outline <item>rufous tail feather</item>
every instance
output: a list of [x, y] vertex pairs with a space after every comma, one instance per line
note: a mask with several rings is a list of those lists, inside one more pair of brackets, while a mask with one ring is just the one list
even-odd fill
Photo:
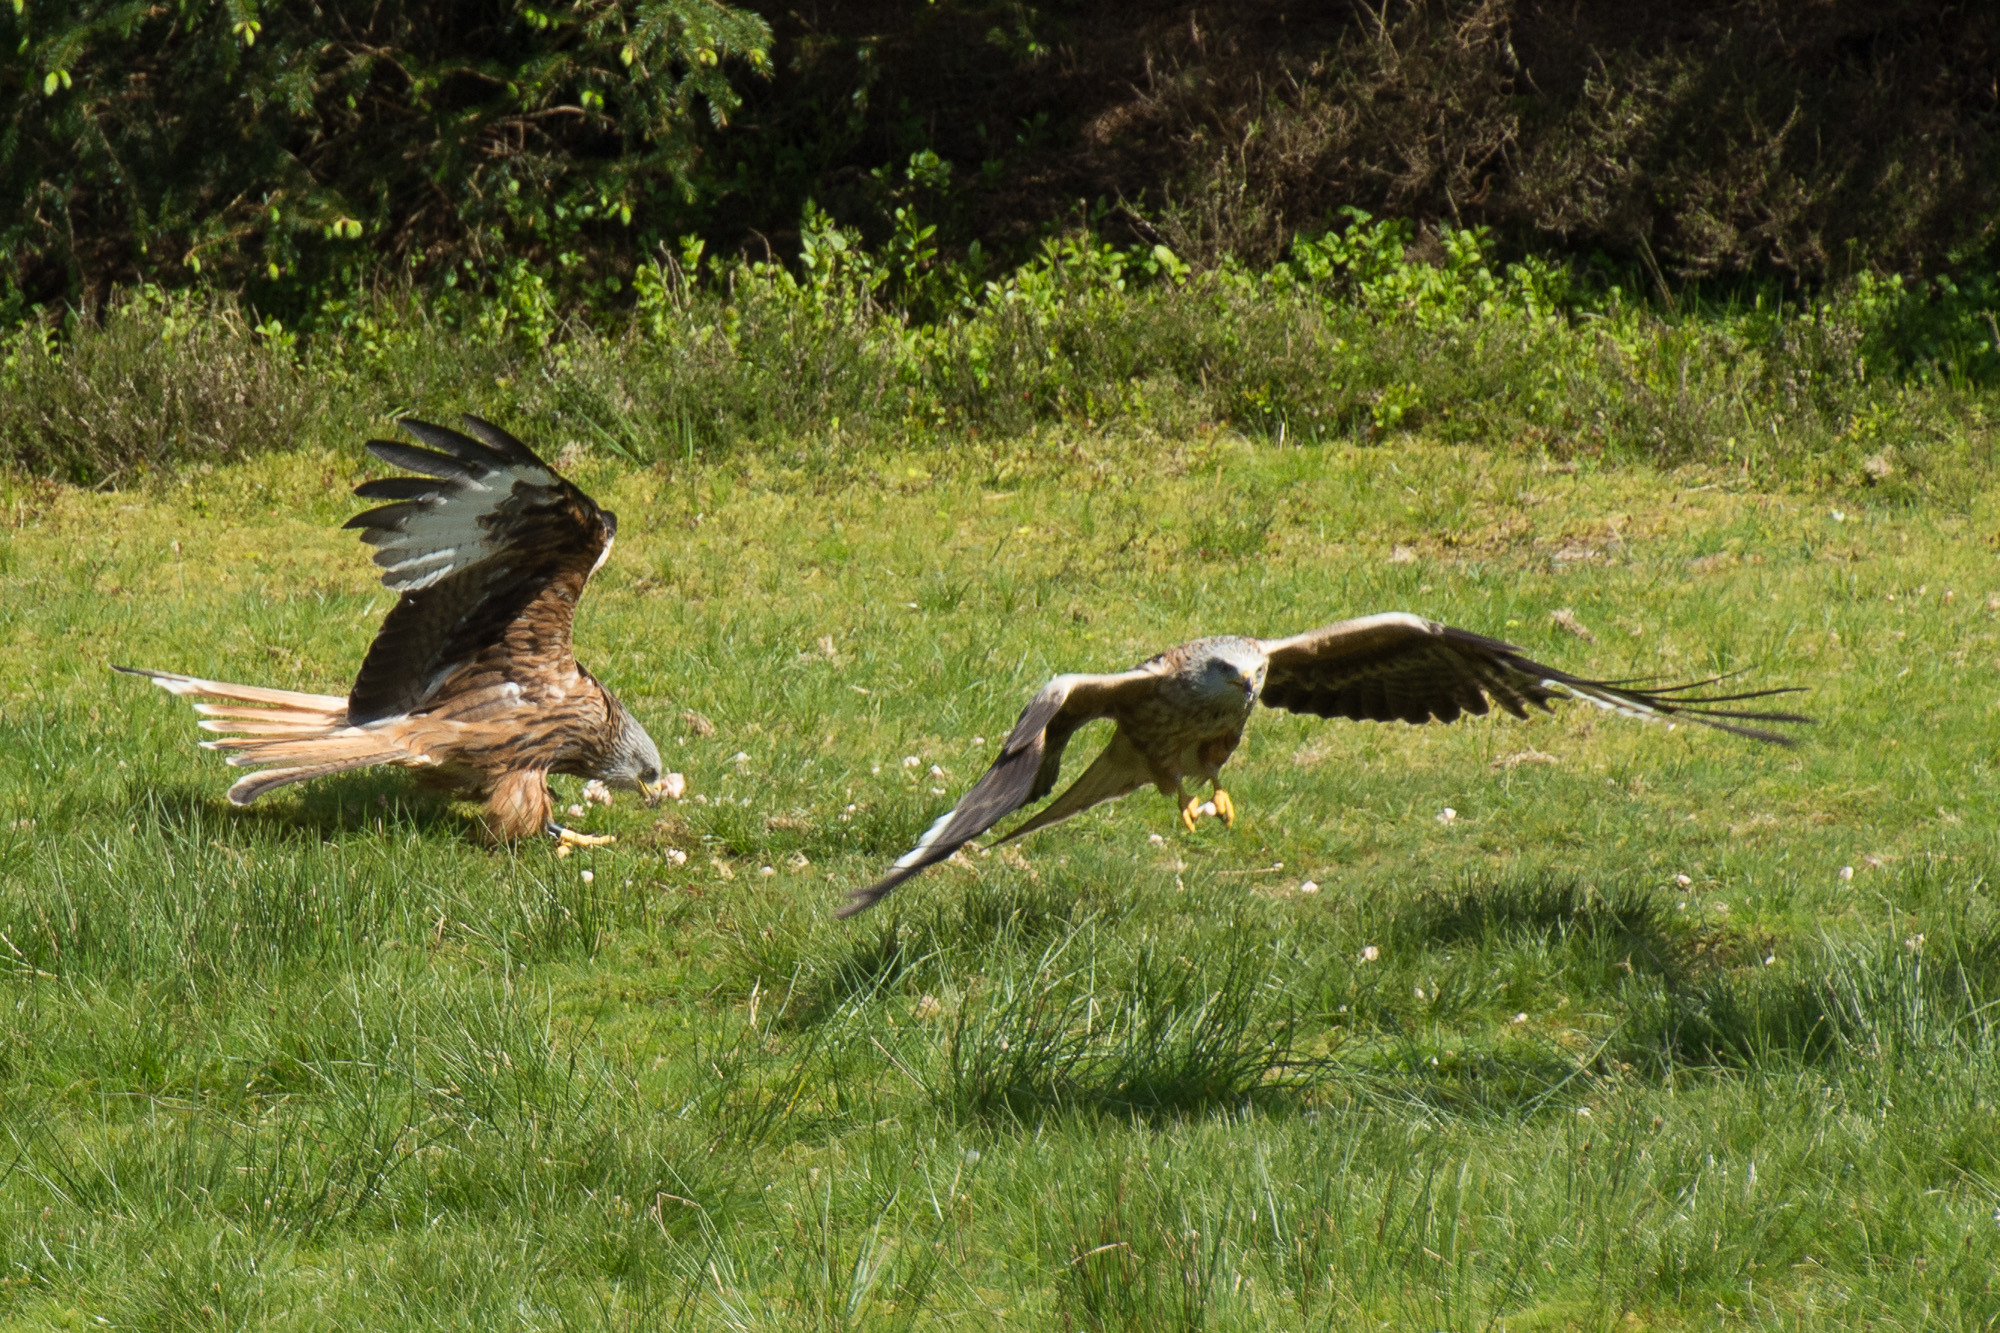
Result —
[[228, 739], [202, 742], [205, 748], [228, 752], [231, 766], [269, 768], [240, 778], [226, 793], [231, 803], [243, 805], [278, 787], [336, 773], [390, 763], [421, 762], [421, 758], [379, 727], [348, 727], [346, 697], [311, 694], [213, 681], [172, 673], [116, 666], [119, 671], [142, 676], [178, 696], [242, 706], [228, 707], [209, 702], [195, 702], [205, 730], [239, 734]]

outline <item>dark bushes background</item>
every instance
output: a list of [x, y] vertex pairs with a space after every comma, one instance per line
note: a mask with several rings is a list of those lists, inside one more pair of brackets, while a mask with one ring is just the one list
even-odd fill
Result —
[[[13, 305], [95, 301], [122, 282], [220, 285], [288, 318], [384, 274], [491, 288], [524, 265], [586, 303], [608, 299], [665, 240], [698, 233], [714, 251], [792, 259], [808, 199], [881, 245], [896, 232], [895, 209], [922, 210], [946, 259], [980, 251], [1018, 262], [1047, 231], [1085, 224], [1116, 241], [1166, 242], [1186, 261], [1276, 259], [1296, 234], [1322, 231], [1339, 207], [1494, 230], [1504, 253], [1562, 252], [1667, 279], [1742, 274], [1813, 284], [1868, 269], [1930, 274], [1993, 262], [2000, 183], [2000, 5], [1939, 0], [1384, 0], [1017, 4], [982, 0], [820, 0], [752, 12], [696, 0], [576, 0], [564, 5], [465, 6], [429, 0], [263, 7], [240, 0], [30, 0], [0, 9], [0, 238]], [[929, 152], [936, 166], [906, 173], [911, 156]]]
[[730, 76], [747, 80], [768, 67], [769, 28], [754, 13], [704, 0], [573, 0], [565, 4], [477, 4], [435, 0], [334, 0], [261, 6], [254, 0], [15, 0], [0, 16], [0, 236], [16, 305], [60, 299], [95, 304], [116, 284], [147, 280], [176, 285], [198, 279], [251, 296], [267, 312], [291, 314], [388, 269], [449, 283], [469, 265], [479, 280], [513, 262], [561, 272], [586, 297], [639, 224], [681, 206], [700, 171], [700, 130], [723, 124], [737, 103]]
[[790, 223], [797, 204], [770, 199], [776, 181], [850, 219], [868, 211], [871, 167], [928, 146], [979, 182], [965, 233], [1023, 237], [1093, 201], [1143, 239], [1166, 239], [1187, 259], [1277, 257], [1295, 232], [1320, 230], [1335, 207], [1493, 227], [1515, 251], [1592, 250], [1682, 276], [1752, 271], [1818, 281], [1867, 265], [1933, 272], [1992, 244], [2000, 199], [2000, 6], [1935, 0], [1403, 0], [1321, 3], [970, 4], [810, 3], [773, 15], [780, 77], [752, 92], [743, 127], [721, 153], [757, 186], [719, 198], [714, 221], [729, 233]]

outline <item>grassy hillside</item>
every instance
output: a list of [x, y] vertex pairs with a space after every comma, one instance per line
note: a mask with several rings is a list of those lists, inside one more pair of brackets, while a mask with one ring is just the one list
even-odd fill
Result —
[[[237, 812], [185, 706], [105, 669], [114, 660], [306, 689], [342, 689], [388, 600], [341, 522], [367, 465], [354, 445], [200, 468], [117, 494], [10, 480], [0, 496], [0, 1308], [4, 1327], [1408, 1328], [1976, 1326], [2000, 1316], [2000, 1166], [1990, 1128], [2000, 1084], [2000, 929], [1991, 906], [2000, 495], [1976, 472], [1947, 493], [1763, 490], [1733, 462], [1669, 471], [1438, 443], [1278, 445], [1205, 429], [1158, 436], [1061, 430], [865, 452], [824, 431], [725, 460], [632, 465], [575, 438], [539, 436], [623, 522], [578, 625], [580, 656], [641, 713], [690, 785], [678, 805], [591, 812], [618, 845], [572, 857], [471, 843], [465, 816], [388, 773], [329, 781]], [[851, 924], [829, 912], [948, 805], [1031, 690], [1058, 669], [1112, 669], [1197, 632], [1275, 633], [1396, 607], [1507, 637], [1573, 670], [1804, 683], [1821, 724], [1792, 752], [1584, 712], [1422, 729], [1259, 716], [1232, 770], [1241, 820], [1186, 835], [1150, 792], [923, 879]]]

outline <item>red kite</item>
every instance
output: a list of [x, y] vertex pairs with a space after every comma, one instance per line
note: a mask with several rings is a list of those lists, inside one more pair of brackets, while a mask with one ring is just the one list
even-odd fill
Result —
[[399, 593], [345, 697], [245, 686], [120, 666], [196, 703], [204, 729], [237, 735], [203, 744], [229, 753], [230, 765], [260, 769], [236, 781], [227, 795], [238, 806], [290, 783], [383, 764], [429, 769], [463, 793], [485, 801], [487, 827], [495, 837], [511, 841], [547, 831], [566, 843], [604, 842], [556, 825], [546, 779], [551, 772], [593, 779], [658, 800], [663, 765], [647, 730], [573, 657], [571, 635], [575, 608], [588, 580], [611, 551], [617, 521], [509, 434], [468, 414], [464, 433], [406, 418], [398, 424], [428, 449], [377, 439], [366, 446], [378, 459], [424, 475], [367, 481], [354, 492], [364, 499], [394, 501], [350, 519], [385, 571], [382, 582]]
[[1790, 744], [1788, 737], [1739, 723], [1804, 723], [1803, 715], [1716, 707], [1791, 691], [1782, 688], [1703, 696], [1689, 693], [1713, 681], [1643, 690], [1628, 682], [1586, 680], [1528, 660], [1512, 645], [1403, 613], [1385, 613], [1343, 622], [1278, 641], [1219, 636], [1181, 644], [1124, 673], [1058, 675], [1029, 702], [987, 773], [880, 880], [851, 894], [838, 916], [862, 912], [924, 868], [942, 861], [1007, 815], [1055, 789], [1065, 746], [1075, 731], [1097, 719], [1112, 718], [1117, 726], [1103, 752], [1065, 793], [999, 841], [1008, 841], [1150, 784], [1178, 805], [1182, 822], [1191, 832], [1202, 798], [1184, 791], [1185, 781], [1214, 783], [1214, 812], [1233, 827], [1235, 807], [1218, 774], [1238, 744], [1256, 703], [1320, 717], [1420, 723], [1488, 713], [1489, 698], [1518, 719], [1564, 695], [1634, 718], [1678, 717], [1769, 743]]

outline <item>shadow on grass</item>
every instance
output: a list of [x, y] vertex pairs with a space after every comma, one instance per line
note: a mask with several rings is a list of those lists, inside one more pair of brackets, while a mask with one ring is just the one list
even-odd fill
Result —
[[[1041, 884], [1005, 882], [956, 895], [895, 897], [851, 925], [835, 922], [829, 930], [814, 931], [812, 918], [788, 920], [768, 931], [744, 932], [731, 940], [744, 983], [786, 988], [787, 998], [778, 1026], [794, 1032], [818, 1026], [844, 1012], [914, 986], [936, 982], [951, 965], [1006, 950], [1035, 951], [1077, 927], [1079, 906], [1075, 898]], [[821, 915], [829, 909], [816, 904], [809, 911]]]
[[1828, 942], [1778, 965], [1714, 969], [1662, 993], [1636, 1013], [1625, 1038], [1634, 1055], [1657, 1067], [1702, 1066], [1744, 1070], [1801, 1063], [1825, 1064], [1855, 1057], [1875, 1061], [1908, 1052], [1960, 1047], [1992, 1035], [1992, 1007], [2000, 997], [2000, 925], [1967, 930], [1962, 923], [1950, 923], [1931, 934], [1843, 946]]
[[1388, 937], [1409, 949], [1456, 943], [1490, 943], [1535, 938], [1554, 944], [1590, 944], [1628, 960], [1633, 972], [1648, 972], [1673, 982], [1683, 980], [1715, 952], [1715, 939], [1699, 934], [1677, 920], [1663, 896], [1650, 890], [1616, 886], [1605, 889], [1570, 878], [1542, 874], [1518, 882], [1465, 883], [1453, 889], [1424, 894], [1397, 912], [1389, 926]]
[[276, 841], [327, 840], [335, 836], [391, 827], [460, 838], [477, 836], [477, 824], [457, 809], [449, 794], [413, 783], [407, 775], [384, 771], [355, 773], [323, 780], [297, 789], [298, 802], [234, 806], [213, 789], [184, 784], [155, 788], [138, 793], [133, 808], [148, 811], [151, 823], [168, 835], [219, 837], [233, 829], [247, 829]]

